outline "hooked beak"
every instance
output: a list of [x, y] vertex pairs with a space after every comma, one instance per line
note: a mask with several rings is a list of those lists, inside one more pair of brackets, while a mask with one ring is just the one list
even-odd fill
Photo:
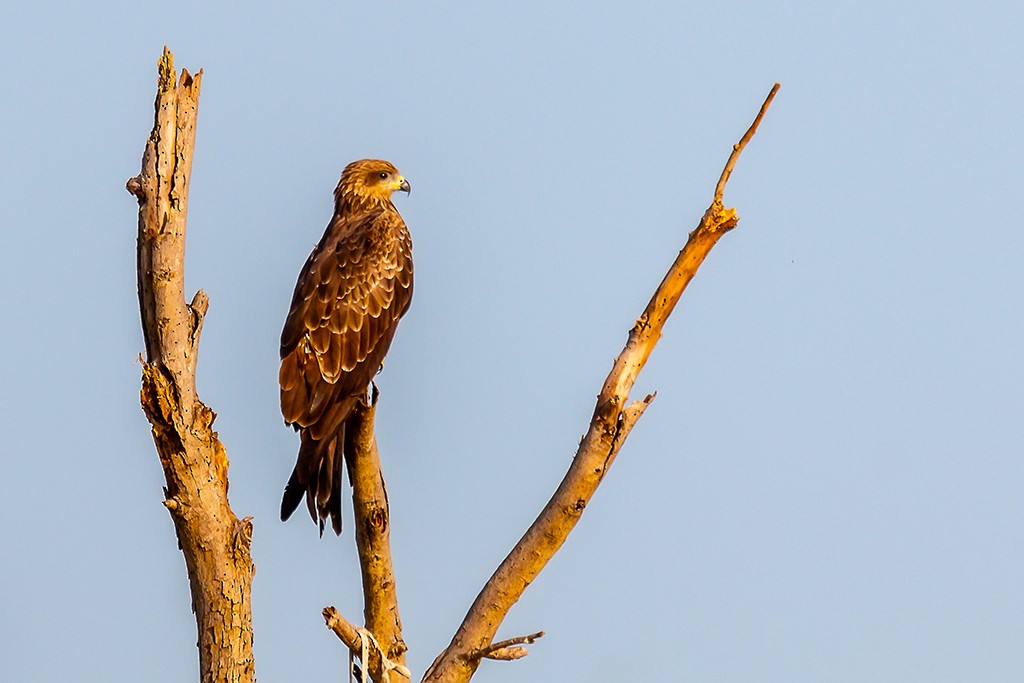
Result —
[[407, 195], [411, 194], [411, 187], [409, 183], [406, 179], [402, 178], [399, 188], [399, 190], [405, 192]]

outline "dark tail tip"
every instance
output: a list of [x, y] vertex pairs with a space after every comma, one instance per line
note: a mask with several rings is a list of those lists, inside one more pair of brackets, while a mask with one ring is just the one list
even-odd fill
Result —
[[293, 472], [284, 490], [281, 506], [281, 520], [286, 522], [298, 507], [302, 500], [306, 492], [306, 487], [299, 482], [297, 468]]
[[340, 427], [338, 434], [325, 444], [310, 437], [306, 431], [302, 432], [302, 442], [295, 467], [284, 490], [281, 506], [281, 521], [287, 521], [305, 498], [310, 516], [317, 525], [322, 538], [328, 518], [333, 531], [340, 536], [342, 531], [341, 489], [343, 452], [342, 448], [344, 428]]

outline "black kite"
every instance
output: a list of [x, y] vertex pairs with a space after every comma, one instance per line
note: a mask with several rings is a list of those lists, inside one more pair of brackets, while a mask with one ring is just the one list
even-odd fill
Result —
[[401, 318], [410, 304], [413, 288], [412, 242], [407, 227], [390, 199], [395, 190], [409, 192], [411, 186], [391, 163], [381, 160], [362, 160], [348, 164], [335, 191], [335, 212], [322, 238], [308, 258], [298, 278], [281, 340], [281, 406], [285, 421], [300, 433], [301, 441], [296, 464], [283, 493], [281, 520], [287, 520], [305, 496], [310, 514], [322, 533], [328, 515], [336, 535], [341, 533], [341, 477], [346, 448], [345, 427], [353, 409], [380, 368]]

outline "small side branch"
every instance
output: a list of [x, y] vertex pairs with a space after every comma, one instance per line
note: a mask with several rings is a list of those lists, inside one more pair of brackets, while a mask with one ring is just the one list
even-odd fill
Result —
[[409, 671], [403, 664], [389, 660], [380, 645], [371, 633], [355, 626], [339, 613], [334, 606], [325, 607], [322, 613], [326, 624], [348, 648], [352, 656], [358, 656], [364, 671], [369, 670], [374, 681], [393, 683], [410, 679]]
[[358, 651], [360, 647], [358, 632], [358, 628], [341, 615], [334, 606], [329, 606], [324, 608], [322, 614], [325, 620], [326, 626], [335, 633], [342, 642], [351, 650]]
[[432, 683], [464, 683], [473, 676], [481, 659], [480, 653], [487, 651], [499, 626], [512, 606], [558, 550], [576, 524], [616, 456], [629, 432], [654, 396], [629, 404], [629, 394], [639, 374], [660, 337], [663, 326], [704, 259], [723, 234], [736, 226], [738, 218], [734, 209], [726, 209], [722, 202], [722, 194], [739, 154], [749, 141], [778, 89], [776, 83], [747, 133], [734, 147], [716, 187], [714, 199], [630, 332], [625, 347], [616, 359], [601, 389], [590, 425], [563, 480], [541, 513], [484, 586], [449, 645], [436, 659], [422, 680]]
[[524, 648], [515, 646], [527, 644], [532, 644], [538, 639], [545, 635], [544, 630], [527, 635], [508, 639], [493, 644], [470, 655], [474, 659], [486, 658], [498, 660], [508, 660], [519, 659], [527, 655], [528, 651]]
[[227, 454], [212, 426], [216, 416], [196, 395], [195, 373], [200, 333], [209, 300], [200, 290], [188, 305], [184, 297], [185, 225], [198, 103], [202, 74], [176, 73], [171, 52], [165, 48], [160, 60], [154, 126], [145, 146], [140, 175], [128, 180], [126, 187], [138, 200], [137, 275], [141, 319], [146, 348], [141, 397], [142, 406], [152, 426], [152, 432], [165, 477], [164, 502], [174, 523], [178, 541], [186, 562], [199, 638], [200, 680], [205, 683], [254, 681], [250, 592], [254, 568], [250, 554], [252, 518], [238, 519], [228, 505]]

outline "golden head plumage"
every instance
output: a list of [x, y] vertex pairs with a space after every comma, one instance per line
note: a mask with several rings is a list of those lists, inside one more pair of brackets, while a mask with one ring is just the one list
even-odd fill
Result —
[[410, 185], [393, 164], [385, 160], [373, 159], [364, 159], [347, 164], [335, 190], [336, 210], [341, 213], [387, 205], [391, 204], [391, 194], [396, 191], [410, 192]]

